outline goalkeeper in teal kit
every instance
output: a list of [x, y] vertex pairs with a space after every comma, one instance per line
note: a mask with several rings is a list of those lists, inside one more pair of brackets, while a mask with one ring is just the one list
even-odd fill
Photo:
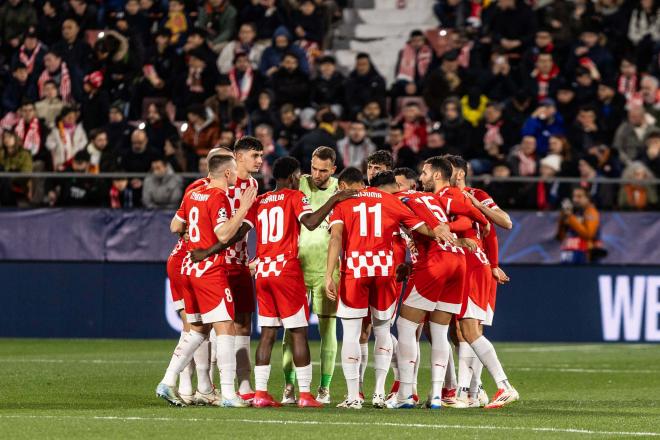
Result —
[[[327, 218], [315, 231], [309, 231], [302, 228], [299, 243], [299, 258], [301, 263], [308, 295], [312, 305], [312, 311], [318, 316], [321, 341], [321, 382], [318, 390], [317, 401], [330, 404], [330, 394], [329, 389], [334, 370], [337, 350], [336, 325], [336, 302], [329, 300], [325, 294], [325, 273], [329, 238]], [[321, 206], [338, 190], [337, 178], [332, 177], [335, 171], [336, 152], [330, 147], [319, 147], [313, 153], [311, 163], [312, 174], [301, 177], [299, 189], [307, 196], [313, 210]], [[286, 383], [282, 401], [283, 404], [295, 404], [294, 385], [296, 380], [289, 337], [286, 332], [283, 341], [283, 369]]]

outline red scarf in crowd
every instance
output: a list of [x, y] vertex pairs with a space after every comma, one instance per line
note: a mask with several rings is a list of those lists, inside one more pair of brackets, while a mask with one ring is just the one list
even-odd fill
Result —
[[637, 80], [638, 82], [637, 74], [631, 77], [627, 77], [623, 75], [620, 75], [617, 81], [617, 91], [628, 99], [632, 96], [637, 92]]
[[397, 75], [397, 79], [411, 82], [415, 80], [415, 76], [416, 70], [420, 77], [425, 77], [432, 59], [432, 49], [427, 45], [422, 46], [417, 52], [410, 44], [406, 44], [401, 53], [401, 58]]
[[487, 123], [485, 124], [486, 132], [484, 135], [483, 141], [484, 145], [496, 145], [501, 146], [504, 142], [501, 134], [500, 129], [503, 124], [503, 120], [500, 120], [493, 124]]
[[14, 128], [14, 132], [23, 141], [23, 147], [31, 152], [32, 156], [35, 156], [39, 151], [41, 147], [41, 137], [39, 120], [35, 117], [27, 124], [23, 118], [20, 118]]
[[537, 99], [540, 101], [548, 97], [549, 95], [549, 91], [550, 81], [558, 76], [560, 71], [557, 65], [553, 64], [551, 71], [547, 74], [537, 73], [534, 78], [536, 80], [538, 88], [538, 92]]
[[[61, 75], [60, 76], [59, 92], [62, 99], [65, 103], [70, 103], [72, 100], [71, 78], [70, 77], [69, 71], [65, 62], [62, 62], [60, 68]], [[44, 70], [38, 79], [38, 89], [40, 98], [44, 98], [43, 91], [43, 87], [45, 83], [50, 80], [53, 80], [53, 77], [45, 68]]]
[[516, 155], [519, 160], [518, 171], [519, 176], [535, 176], [536, 172], [537, 165], [535, 156], [527, 156], [521, 151], [517, 151]]
[[19, 61], [25, 65], [29, 75], [33, 72], [35, 62], [38, 54], [42, 47], [40, 42], [38, 42], [37, 45], [29, 56], [28, 56], [26, 51], [25, 44], [21, 45], [19, 52]]
[[253, 69], [250, 67], [247, 69], [240, 81], [240, 85], [237, 77], [236, 68], [234, 67], [230, 70], [228, 75], [231, 83], [232, 95], [241, 102], [244, 102], [249, 96], [252, 88], [254, 77]]

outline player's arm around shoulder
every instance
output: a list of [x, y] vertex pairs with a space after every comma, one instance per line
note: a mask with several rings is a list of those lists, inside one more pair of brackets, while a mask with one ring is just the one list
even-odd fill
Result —
[[330, 197], [326, 203], [317, 210], [311, 213], [305, 215], [301, 218], [301, 222], [309, 231], [316, 229], [330, 213], [335, 205], [345, 200], [356, 197], [358, 190], [346, 189], [337, 192]]

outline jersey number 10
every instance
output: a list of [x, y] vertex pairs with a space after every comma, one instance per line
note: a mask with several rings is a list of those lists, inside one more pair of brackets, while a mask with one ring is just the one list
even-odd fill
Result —
[[269, 209], [265, 209], [258, 213], [258, 218], [261, 228], [261, 244], [275, 243], [281, 240], [283, 236], [284, 222], [284, 213], [282, 207], [276, 206]]
[[359, 213], [360, 232], [360, 236], [364, 237], [368, 236], [368, 224], [370, 223], [368, 220], [368, 214], [373, 214], [373, 229], [374, 227], [373, 236], [376, 237], [382, 237], [382, 210], [380, 202], [373, 206], [367, 207], [365, 203], [363, 202], [353, 208], [353, 212]]

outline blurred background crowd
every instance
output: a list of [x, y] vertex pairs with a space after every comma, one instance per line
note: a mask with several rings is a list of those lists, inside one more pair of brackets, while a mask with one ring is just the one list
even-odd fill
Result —
[[[339, 169], [348, 166], [364, 167], [366, 156], [379, 149], [391, 150], [397, 167], [417, 168], [422, 160], [442, 153], [462, 154], [470, 163], [474, 176], [538, 177], [527, 182], [482, 179], [482, 183], [503, 208], [557, 210], [576, 184], [560, 183], [556, 177], [575, 177], [598, 209], [658, 209], [658, 185], [651, 180], [660, 175], [660, 20], [657, 2], [652, 0], [496, 0], [412, 0], [432, 25], [406, 32], [407, 43], [376, 55], [391, 58], [392, 71], [379, 72], [372, 53], [355, 51], [337, 56], [347, 14], [355, 5], [342, 0], [3, 0], [0, 7], [0, 171], [70, 171], [81, 177], [59, 179], [0, 178], [0, 206], [86, 206], [176, 208], [187, 180], [181, 172], [206, 173], [205, 154], [216, 145], [230, 147], [236, 138], [249, 134], [258, 137], [265, 147], [262, 183], [268, 189], [271, 163], [280, 156], [293, 155], [306, 167], [316, 146], [324, 145], [336, 148]], [[404, 14], [407, 0], [372, 0], [371, 7], [391, 6], [391, 14]], [[89, 173], [149, 173], [145, 178], [90, 179]], [[595, 177], [623, 178], [627, 181], [617, 185], [593, 182]]]

